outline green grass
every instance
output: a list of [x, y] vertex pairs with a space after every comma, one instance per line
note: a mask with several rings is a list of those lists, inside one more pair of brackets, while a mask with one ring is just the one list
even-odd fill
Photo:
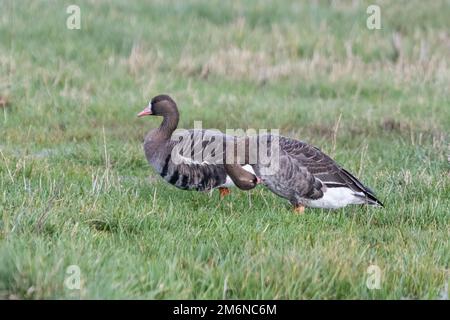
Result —
[[[247, 1], [228, 3], [220, 1], [195, 1], [183, 2], [72, 1], [81, 6], [82, 30], [66, 30], [66, 6], [73, 2], [1, 0], [0, 5], [0, 97], [6, 103], [0, 104], [0, 298], [143, 298], [368, 299], [407, 298], [434, 299], [445, 296], [444, 288], [448, 280], [450, 195], [449, 144], [450, 120], [450, 1], [378, 1], [382, 12], [382, 30], [368, 30], [365, 25], [367, 2], [337, 1], [332, 5], [324, 1], [311, 2]], [[192, 128], [194, 120], [202, 120], [205, 128], [280, 128], [282, 134], [305, 140], [323, 149], [375, 190], [387, 208], [350, 207], [335, 211], [308, 209], [305, 215], [293, 215], [287, 202], [260, 187], [248, 193], [237, 190], [221, 202], [217, 193], [207, 194], [180, 191], [162, 182], [147, 164], [140, 144], [146, 131], [159, 125], [159, 119], [136, 119], [136, 115], [153, 95], [167, 92], [177, 100], [182, 119], [179, 127]], [[64, 284], [68, 265], [79, 265], [81, 272], [81, 291], [70, 291]], [[366, 287], [367, 267], [375, 263], [382, 271], [381, 289], [371, 291]]]

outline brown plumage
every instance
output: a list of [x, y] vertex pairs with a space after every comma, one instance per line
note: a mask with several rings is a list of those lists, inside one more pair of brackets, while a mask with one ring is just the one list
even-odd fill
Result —
[[[149, 164], [169, 183], [180, 189], [186, 190], [207, 191], [221, 187], [221, 195], [228, 194], [224, 189], [228, 186], [232, 186], [232, 181], [227, 176], [225, 169], [222, 163], [217, 164], [213, 161], [209, 161], [201, 157], [200, 161], [195, 161], [197, 155], [192, 153], [197, 150], [201, 153], [210, 145], [215, 143], [215, 139], [219, 138], [223, 138], [224, 145], [227, 137], [218, 131], [206, 130], [186, 130], [180, 135], [174, 135], [174, 132], [178, 125], [179, 119], [179, 114], [177, 106], [174, 100], [167, 95], [160, 95], [153, 98], [148, 105], [142, 112], [137, 115], [140, 117], [149, 115], [156, 116], [162, 116], [163, 120], [159, 128], [151, 130], [146, 136], [144, 142], [144, 151]], [[190, 154], [186, 157], [179, 158], [180, 152], [183, 148], [174, 149], [187, 141], [192, 141], [192, 145], [188, 145], [191, 149], [192, 154]], [[255, 185], [257, 181], [255, 176], [249, 175], [249, 179], [254, 179]], [[253, 181], [247, 181], [250, 185]]]
[[[289, 200], [296, 209], [305, 206], [324, 208], [339, 208], [351, 204], [365, 204], [383, 206], [372, 191], [361, 183], [358, 179], [317, 148], [304, 142], [283, 136], [264, 135], [246, 138], [246, 155], [244, 163], [251, 164], [256, 174], [269, 189], [276, 194]], [[255, 153], [251, 146], [259, 148], [262, 142], [267, 145], [269, 162], [264, 165], [258, 155], [256, 163], [250, 163], [248, 154]], [[227, 172], [233, 181], [238, 179], [243, 170], [238, 166], [225, 165]], [[279, 146], [279, 155], [271, 154], [271, 147], [274, 143]], [[270, 166], [276, 163], [279, 169], [275, 170]]]

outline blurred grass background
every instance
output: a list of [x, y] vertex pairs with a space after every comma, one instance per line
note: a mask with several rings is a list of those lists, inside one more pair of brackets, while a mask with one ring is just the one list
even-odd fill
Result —
[[[450, 1], [373, 1], [381, 7], [381, 30], [366, 29], [368, 1], [22, 1], [0, 0], [0, 298], [418, 298], [433, 299], [445, 296], [445, 284], [448, 280], [450, 189], [449, 154], [450, 110]], [[181, 113], [180, 127], [191, 128], [194, 120], [202, 120], [204, 128], [279, 128], [282, 134], [307, 141], [323, 149], [379, 193], [387, 208], [383, 210], [355, 207], [332, 211], [311, 209], [303, 216], [292, 215], [285, 201], [260, 188], [249, 193], [237, 191], [221, 203], [217, 196], [179, 191], [161, 182], [147, 165], [140, 144], [146, 131], [159, 125], [159, 119], [136, 119], [136, 115], [152, 96], [166, 92], [176, 99]], [[81, 266], [82, 290], [73, 292], [64, 286], [66, 267], [72, 264]], [[372, 263], [380, 266], [383, 276], [381, 290], [368, 290], [366, 268]], [[73, 3], [81, 7], [81, 30], [66, 29], [67, 7]]]

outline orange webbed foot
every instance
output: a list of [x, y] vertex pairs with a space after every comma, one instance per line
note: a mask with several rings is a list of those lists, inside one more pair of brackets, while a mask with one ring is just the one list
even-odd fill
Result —
[[305, 210], [305, 206], [301, 205], [298, 205], [294, 206], [294, 213], [299, 214], [303, 214]]
[[230, 188], [222, 187], [217, 188], [219, 189], [220, 197], [222, 199], [227, 195], [231, 193], [232, 192], [228, 189]]

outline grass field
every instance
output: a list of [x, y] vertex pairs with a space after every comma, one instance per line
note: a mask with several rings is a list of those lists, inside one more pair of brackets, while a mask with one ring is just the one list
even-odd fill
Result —
[[[448, 297], [450, 246], [450, 166], [449, 162], [450, 104], [450, 1], [374, 1], [381, 6], [381, 31], [366, 28], [366, 8], [371, 2], [345, 1], [240, 1], [236, 2], [208, 1], [26, 1], [0, 0], [0, 299], [72, 298], [228, 299], [243, 298], [266, 299], [436, 299]], [[135, 118], [150, 98], [160, 93], [169, 93], [179, 104], [182, 128], [191, 128], [195, 119], [210, 128], [279, 128], [282, 134], [307, 141], [321, 148], [374, 189], [387, 208], [350, 207], [335, 211], [308, 209], [304, 215], [295, 215], [286, 201], [259, 187], [247, 193], [237, 190], [221, 202], [217, 193], [207, 194], [180, 191], [162, 182], [146, 163], [141, 144], [145, 132], [159, 125], [160, 118]], [[81, 30], [66, 29], [66, 6], [77, 3], [81, 9]], [[72, 290], [64, 284], [70, 264], [80, 267], [81, 290]], [[369, 289], [366, 285], [368, 266], [377, 264], [381, 271], [380, 289]]]

